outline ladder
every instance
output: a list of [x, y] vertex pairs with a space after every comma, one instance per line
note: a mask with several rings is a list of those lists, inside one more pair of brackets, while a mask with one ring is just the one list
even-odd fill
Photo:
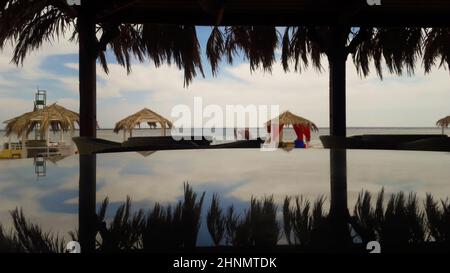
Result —
[[43, 155], [39, 155], [34, 158], [35, 171], [35, 175], [36, 173], [37, 177], [45, 177], [46, 175], [46, 161], [44, 156]]
[[35, 95], [34, 107], [34, 111], [44, 109], [46, 106], [47, 99], [46, 96], [46, 90], [40, 90], [38, 89]]
[[[42, 90], [38, 89], [35, 95], [34, 106], [34, 111], [45, 109], [47, 101], [46, 90]], [[35, 126], [35, 140], [43, 140], [43, 137], [41, 133], [41, 124], [39, 123], [38, 122]]]

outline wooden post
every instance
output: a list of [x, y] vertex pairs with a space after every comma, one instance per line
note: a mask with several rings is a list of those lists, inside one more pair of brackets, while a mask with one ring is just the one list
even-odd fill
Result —
[[87, 0], [83, 0], [81, 3], [80, 14], [78, 18], [79, 40], [79, 77], [80, 99], [80, 136], [95, 138], [96, 136], [96, 84], [96, 61], [97, 57], [96, 40], [96, 28], [94, 11]]
[[45, 132], [45, 138], [47, 149], [49, 146], [50, 142], [49, 137], [50, 139], [50, 132], [49, 130], [51, 129], [47, 128], [47, 130]]
[[[346, 61], [347, 57], [346, 44], [348, 36], [348, 29], [342, 26], [333, 26], [331, 32], [331, 43], [329, 46], [328, 55], [330, 77], [329, 82], [330, 102], [330, 135], [338, 137], [346, 137]], [[331, 247], [338, 249], [344, 249], [350, 244], [351, 239], [348, 227], [349, 220], [348, 218], [347, 195], [347, 151], [344, 149], [330, 149], [330, 183], [331, 181], [330, 215], [331, 233], [329, 238]]]
[[79, 155], [80, 172], [79, 181], [79, 237], [82, 253], [95, 252], [95, 239], [97, 232], [96, 202], [96, 154], [91, 154], [89, 155]]
[[27, 158], [28, 157], [27, 146], [26, 147], [27, 137], [26, 132], [24, 132], [21, 137], [22, 147], [22, 153], [21, 157], [23, 158]]
[[347, 151], [344, 149], [330, 149], [330, 179], [331, 183], [330, 210], [330, 218], [333, 233], [332, 236], [333, 241], [329, 242], [338, 248], [346, 246], [350, 239], [350, 236], [348, 228], [348, 222], [347, 191]]
[[[91, 3], [94, 1], [81, 0], [77, 25], [79, 37], [79, 77], [80, 99], [80, 137], [96, 138], [96, 133], [97, 122], [96, 113], [96, 60], [97, 56], [95, 10]], [[92, 155], [79, 155], [80, 170], [79, 183], [79, 231], [81, 251], [85, 253], [94, 252], [96, 239], [97, 228], [96, 205], [96, 154]]]
[[347, 56], [346, 47], [346, 43], [348, 32], [345, 27], [337, 26], [332, 28], [332, 43], [329, 47], [328, 55], [329, 67], [329, 75], [330, 77], [329, 82], [330, 124], [330, 135], [344, 137], [346, 136], [346, 62]]

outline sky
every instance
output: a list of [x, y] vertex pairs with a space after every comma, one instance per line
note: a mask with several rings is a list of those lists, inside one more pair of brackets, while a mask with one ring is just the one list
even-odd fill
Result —
[[[329, 127], [328, 73], [327, 68], [320, 72], [314, 69], [305, 70], [300, 73], [293, 72], [285, 73], [278, 58], [271, 74], [260, 71], [251, 72], [247, 60], [241, 60], [232, 65], [222, 64], [218, 77], [212, 77], [205, 56], [202, 56], [204, 67], [207, 72], [205, 78], [198, 75], [187, 89], [183, 85], [183, 73], [174, 66], [164, 65], [156, 69], [152, 62], [139, 63], [134, 61], [131, 74], [127, 75], [126, 70], [110, 58], [110, 72], [106, 75], [99, 66], [97, 70], [98, 122], [101, 128], [112, 128], [117, 121], [145, 107], [149, 108], [172, 120], [171, 111], [175, 105], [184, 105], [193, 106], [195, 97], [202, 97], [204, 105], [213, 104], [221, 106], [224, 110], [226, 105], [278, 105], [281, 111], [288, 110], [313, 121], [320, 127]], [[347, 127], [433, 127], [438, 119], [450, 114], [450, 75], [448, 70], [436, 68], [431, 74], [425, 75], [419, 66], [414, 76], [384, 75], [384, 79], [380, 80], [375, 73], [361, 79], [349, 57], [347, 64]], [[38, 87], [47, 90], [48, 103], [56, 103], [78, 112], [78, 45], [61, 37], [60, 40], [44, 44], [41, 49], [30, 54], [25, 60], [23, 66], [17, 66], [11, 62], [13, 48], [7, 45], [0, 54], [0, 122], [32, 110], [34, 95]], [[198, 33], [203, 53], [210, 28], [200, 26]]]

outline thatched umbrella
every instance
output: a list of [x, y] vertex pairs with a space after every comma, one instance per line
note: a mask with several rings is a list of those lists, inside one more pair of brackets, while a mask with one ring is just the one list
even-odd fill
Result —
[[442, 134], [444, 134], [444, 129], [450, 125], [450, 116], [448, 116], [446, 117], [441, 119], [437, 121], [436, 125], [442, 128]]
[[166, 128], [172, 128], [172, 122], [160, 115], [147, 108], [144, 108], [138, 112], [128, 117], [127, 117], [116, 123], [114, 130], [115, 134], [122, 130], [124, 131], [124, 141], [126, 136], [126, 132], [129, 131], [131, 138], [132, 136], [132, 131], [136, 126], [140, 126], [141, 123], [148, 123], [151, 127], [154, 123], [158, 123], [161, 125], [162, 135], [165, 136], [166, 134]]
[[290, 111], [285, 111], [280, 115], [276, 118], [271, 120], [266, 123], [268, 126], [273, 121], [275, 122], [278, 118], [278, 122], [279, 124], [288, 125], [300, 125], [309, 127], [310, 129], [314, 131], [318, 131], [318, 127], [312, 122], [309, 120], [291, 113]]
[[6, 125], [6, 137], [15, 134], [25, 140], [31, 132], [36, 129], [39, 129], [39, 132], [42, 136], [48, 132], [48, 130], [66, 132], [75, 130], [75, 124], [79, 124], [79, 114], [60, 106], [55, 103], [42, 109], [27, 113], [4, 122]]
[[[309, 120], [291, 113], [290, 111], [285, 111], [280, 115], [276, 118], [269, 121], [265, 123], [268, 128], [273, 124], [278, 124], [281, 126], [288, 126], [290, 125], [295, 126], [300, 125], [298, 126], [306, 127], [310, 130], [314, 131], [318, 131], [318, 127], [312, 122]], [[282, 137], [281, 135], [280, 139], [280, 141]]]

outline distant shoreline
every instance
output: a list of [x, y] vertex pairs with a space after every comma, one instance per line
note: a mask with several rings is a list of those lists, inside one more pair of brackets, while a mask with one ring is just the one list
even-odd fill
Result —
[[[347, 127], [347, 129], [440, 129], [440, 127], [435, 126], [437, 127]], [[149, 128], [136, 128], [132, 130], [159, 130], [162, 128], [153, 128], [155, 129]], [[100, 128], [96, 130], [99, 131], [111, 131], [115, 129], [113, 128]], [[318, 127], [319, 130], [329, 130], [329, 127]], [[228, 127], [226, 128], [219, 128], [222, 129], [235, 129], [232, 127]], [[191, 129], [211, 129], [209, 128], [190, 128]], [[1, 132], [6, 131], [3, 127], [0, 131]], [[256, 127], [252, 128], [249, 129], [260, 129]], [[289, 127], [285, 129], [291, 129], [293, 128]], [[79, 129], [74, 130], [79, 132]], [[188, 128], [186, 128], [186, 129], [190, 129]], [[265, 127], [260, 127], [263, 128]]]

